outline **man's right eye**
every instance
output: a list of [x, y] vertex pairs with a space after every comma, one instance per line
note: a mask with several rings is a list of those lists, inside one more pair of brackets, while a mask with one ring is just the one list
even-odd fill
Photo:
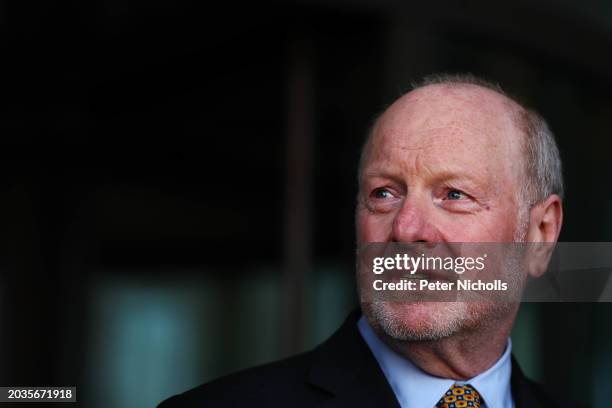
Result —
[[372, 194], [374, 198], [379, 199], [384, 199], [393, 198], [393, 194], [388, 190], [383, 188], [379, 188], [379, 189], [374, 190]]

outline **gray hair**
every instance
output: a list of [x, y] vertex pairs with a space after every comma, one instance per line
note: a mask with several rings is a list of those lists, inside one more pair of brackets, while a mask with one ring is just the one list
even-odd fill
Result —
[[[558, 194], [563, 200], [564, 192], [561, 157], [554, 136], [544, 118], [536, 112], [527, 108], [505, 92], [500, 85], [475, 76], [471, 74], [437, 74], [427, 76], [417, 83], [413, 83], [411, 91], [430, 85], [444, 85], [451, 86], [474, 85], [491, 90], [507, 98], [516, 104], [518, 111], [514, 112], [516, 125], [524, 133], [525, 137], [523, 145], [526, 168], [527, 181], [522, 187], [521, 192], [523, 203], [530, 207], [544, 200], [553, 194]], [[378, 121], [378, 115], [362, 150], [359, 166], [359, 178], [363, 167], [367, 146]]]

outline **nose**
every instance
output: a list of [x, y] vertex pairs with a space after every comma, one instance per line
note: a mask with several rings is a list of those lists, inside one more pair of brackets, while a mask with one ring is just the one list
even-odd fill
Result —
[[425, 200], [420, 200], [416, 197], [406, 197], [402, 206], [397, 213], [393, 221], [391, 241], [396, 242], [409, 243], [418, 242], [426, 242], [431, 243], [440, 242], [441, 238], [438, 229], [434, 227], [433, 209], [428, 206]]

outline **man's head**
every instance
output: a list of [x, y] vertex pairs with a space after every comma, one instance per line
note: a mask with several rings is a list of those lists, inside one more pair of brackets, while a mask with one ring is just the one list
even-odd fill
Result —
[[[376, 121], [363, 149], [359, 172], [359, 192], [356, 219], [358, 243], [381, 242], [513, 242], [517, 241], [556, 242], [561, 227], [563, 187], [559, 154], [553, 137], [543, 119], [507, 96], [496, 86], [470, 76], [439, 76], [430, 78], [394, 102]], [[408, 304], [387, 302], [363, 304], [364, 312], [372, 324], [398, 340], [437, 339], [496, 321], [512, 321], [517, 308], [501, 303], [439, 303], [429, 302]], [[541, 265], [532, 272], [541, 273]], [[546, 263], [550, 254], [543, 254]]]

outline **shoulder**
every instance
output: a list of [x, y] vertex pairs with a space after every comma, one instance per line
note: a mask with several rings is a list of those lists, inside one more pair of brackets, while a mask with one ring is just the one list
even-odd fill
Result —
[[553, 408], [567, 408], [576, 407], [575, 403], [561, 398], [545, 389], [542, 385], [526, 377], [523, 373], [515, 359], [513, 357], [512, 362], [512, 387], [513, 397], [517, 407], [530, 407]]
[[252, 368], [229, 375], [199, 386], [184, 393], [172, 397], [160, 404], [158, 408], [169, 408], [207, 406], [221, 407], [242, 404], [255, 403], [259, 406], [311, 406], [316, 395], [306, 381], [314, 351], [310, 351], [299, 355], [275, 362]]

